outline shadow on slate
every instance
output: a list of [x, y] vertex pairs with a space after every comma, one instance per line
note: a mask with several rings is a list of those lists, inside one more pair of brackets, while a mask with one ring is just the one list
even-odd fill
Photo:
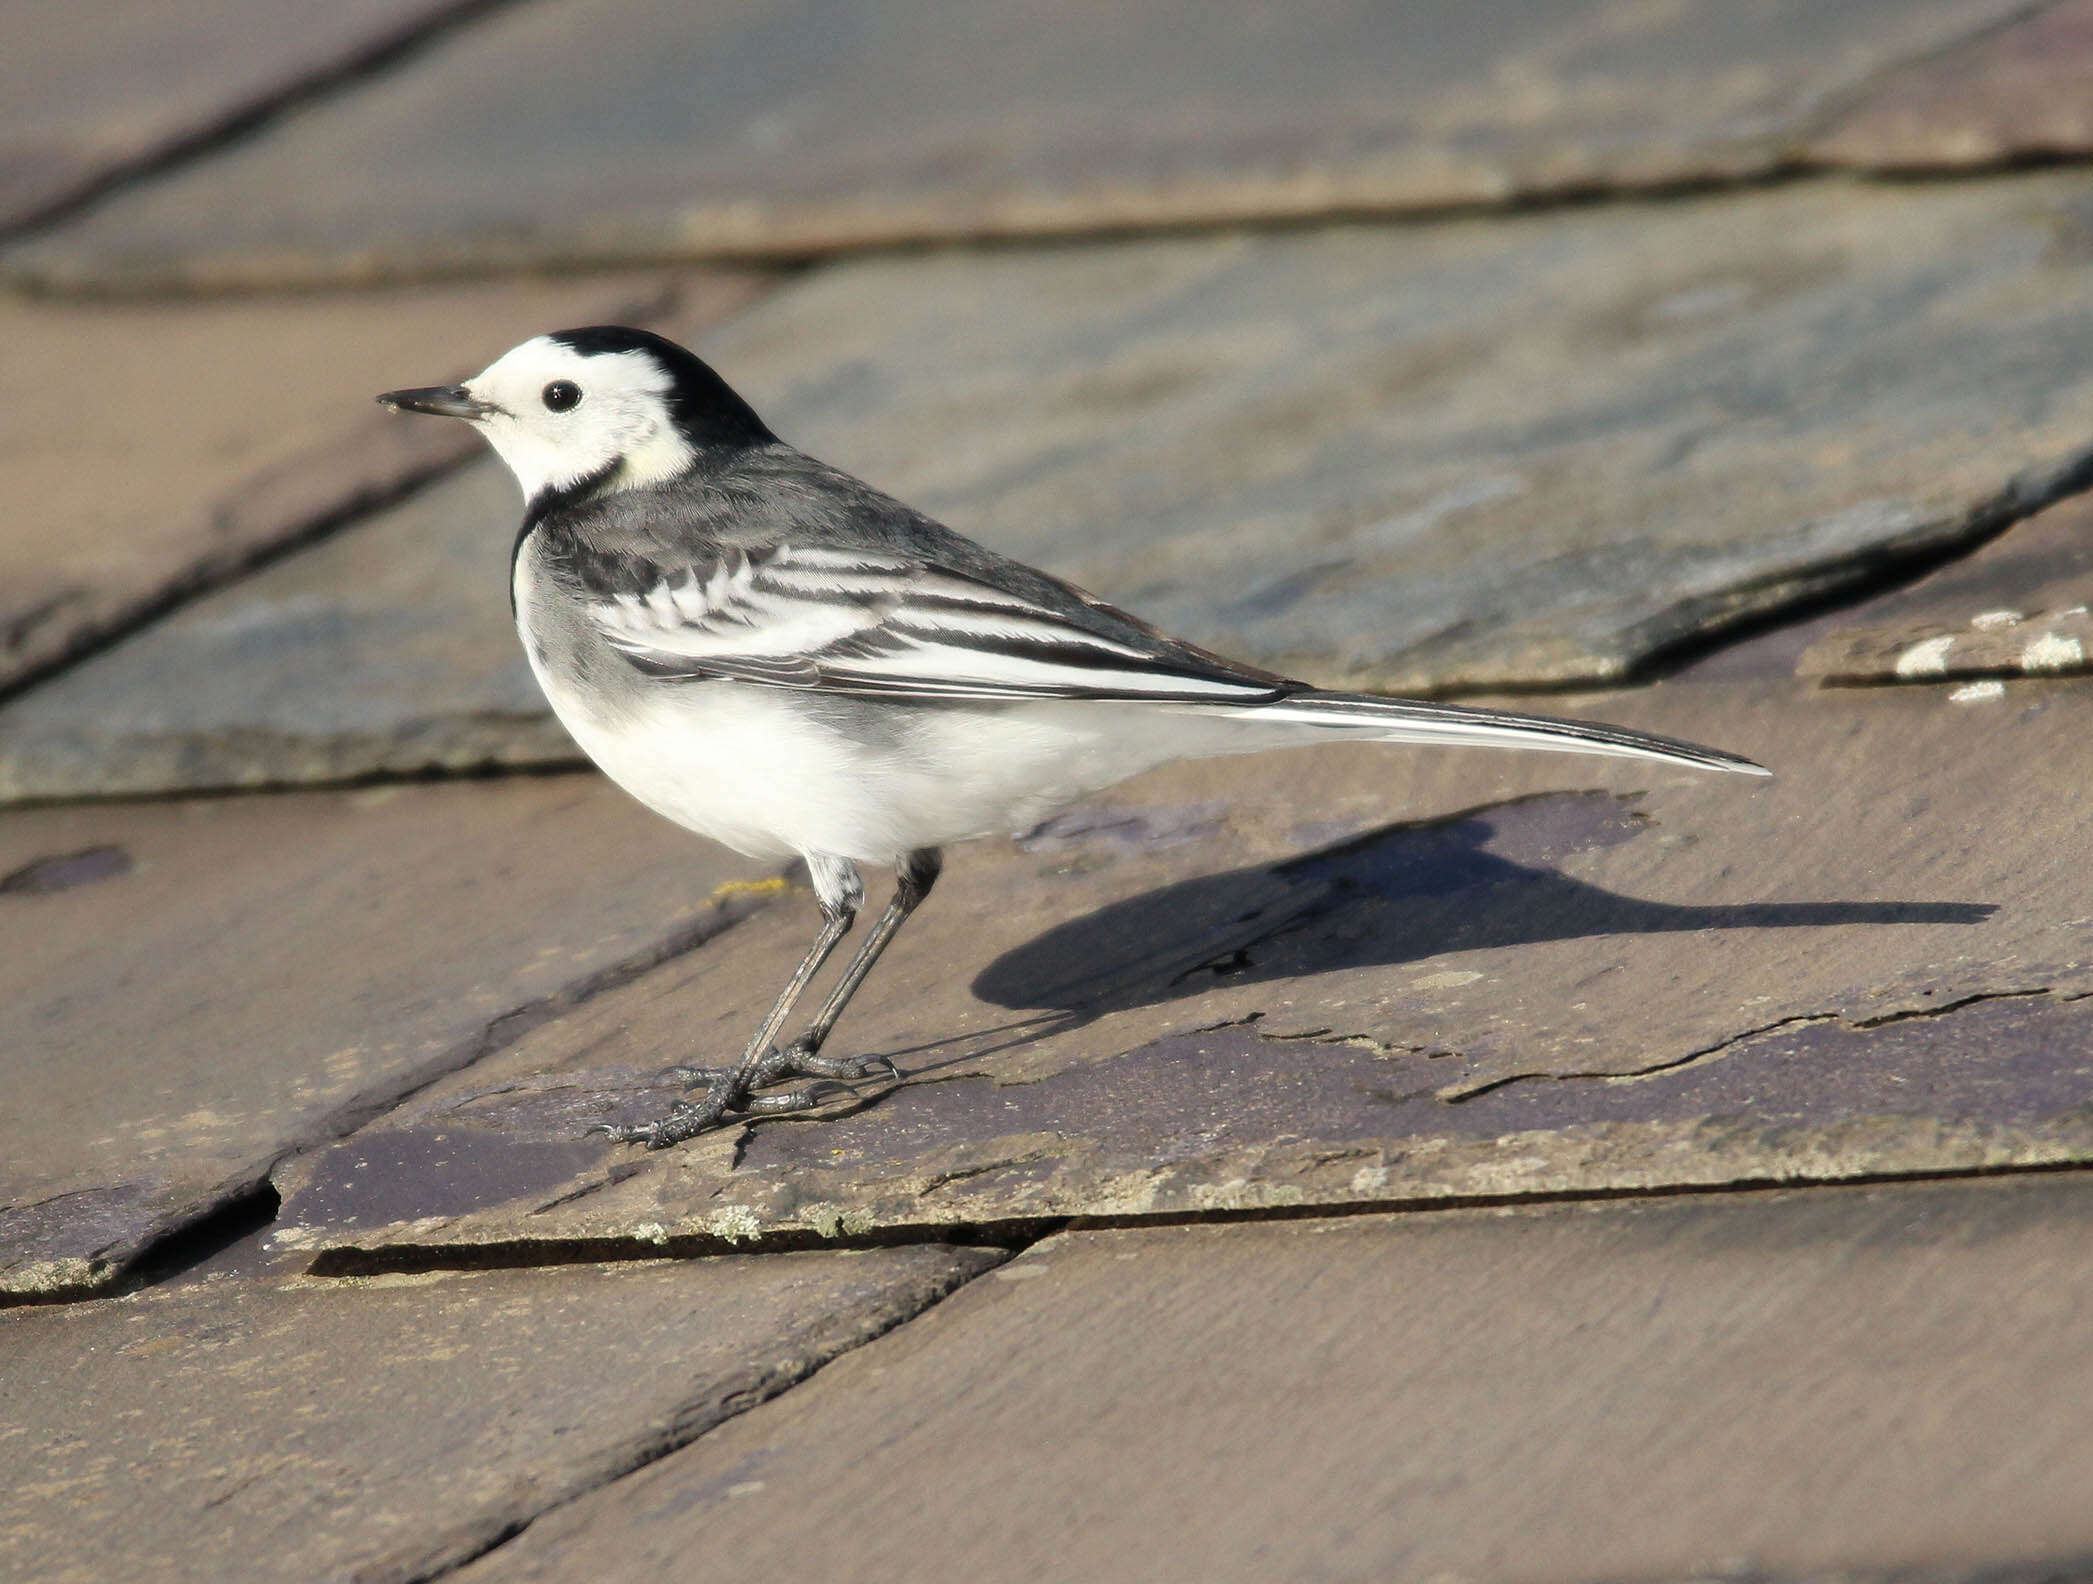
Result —
[[1012, 1009], [1053, 1008], [1083, 1018], [1197, 994], [1220, 978], [1251, 984], [1425, 959], [1445, 953], [1612, 934], [1873, 924], [1979, 924], [1997, 909], [1989, 902], [1900, 900], [1684, 906], [1622, 896], [1560, 873], [1554, 866], [1574, 854], [1630, 842], [1650, 826], [1628, 798], [1587, 792], [1536, 796], [1438, 820], [1395, 824], [1300, 858], [1204, 876], [1128, 898], [1051, 929], [993, 961], [971, 985], [981, 1000]]
[[1911, 689], [1813, 695], [1786, 684], [1657, 688], [1611, 700], [1606, 712], [1644, 729], [1703, 736], [1779, 763], [1772, 782], [1673, 779], [1564, 787], [1552, 762], [1471, 759], [1420, 755], [1393, 774], [1386, 755], [1345, 750], [1170, 768], [1116, 804], [1073, 810], [1010, 850], [971, 851], [868, 985], [845, 1034], [851, 1055], [890, 1055], [903, 1078], [842, 1087], [817, 1111], [723, 1131], [656, 1154], [586, 1140], [589, 1124], [657, 1116], [682, 1093], [663, 1065], [733, 1048], [803, 948], [810, 921], [799, 907], [596, 999], [276, 1176], [284, 1202], [272, 1245], [341, 1273], [618, 1250], [644, 1255], [928, 1235], [933, 1228], [1277, 1211], [2054, 1167], [2093, 1160], [2093, 970], [2086, 966], [2083, 887], [2054, 855], [2081, 849], [2093, 818], [2081, 801], [2024, 798], [2027, 786], [2068, 785], [2081, 761], [2093, 692], [2051, 683], [2019, 710], [1975, 711]]

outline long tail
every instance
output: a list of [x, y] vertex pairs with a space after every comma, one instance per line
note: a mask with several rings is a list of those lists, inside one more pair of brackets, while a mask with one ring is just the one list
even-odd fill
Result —
[[1448, 746], [1475, 746], [1615, 756], [1684, 764], [1702, 768], [1756, 775], [1771, 774], [1755, 762], [1723, 751], [1599, 723], [1533, 716], [1500, 710], [1352, 694], [1307, 690], [1266, 704], [1228, 711], [1247, 720], [1349, 729], [1370, 740]]

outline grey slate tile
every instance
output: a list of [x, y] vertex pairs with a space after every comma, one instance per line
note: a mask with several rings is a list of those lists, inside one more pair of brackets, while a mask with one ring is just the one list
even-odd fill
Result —
[[1428, 209], [1606, 187], [1759, 174], [1784, 167], [1824, 114], [1885, 69], [1942, 49], [2017, 12], [2012, 0], [1695, 0], [1656, 7], [1558, 0], [1300, 0], [1288, 6], [1108, 0], [984, 7], [957, 0], [860, 0], [812, 7], [741, 0], [577, 0], [516, 8], [457, 34], [394, 75], [271, 127], [246, 145], [111, 204], [15, 254], [13, 269], [49, 284], [111, 288], [250, 285], [593, 261], [819, 253], [869, 244]]
[[208, 6], [168, 6], [152, 0], [78, 0], [64, 5], [18, 4], [8, 8], [8, 47], [0, 57], [0, 232], [25, 224], [133, 170], [234, 126], [477, 8], [473, 0], [345, 0], [320, 6], [283, 6], [267, 0], [223, 0]]
[[1879, 683], [1935, 684], [1981, 678], [2075, 674], [2086, 671], [2087, 607], [2093, 593], [2093, 502], [2074, 498], [2036, 516], [1991, 543], [1909, 586], [1811, 624], [1815, 634], [1796, 659], [1797, 674], [1825, 682], [1855, 685]]
[[660, 1115], [679, 1093], [661, 1069], [736, 1055], [813, 933], [805, 896], [542, 1027], [276, 1175], [285, 1200], [272, 1245], [338, 1271], [468, 1258], [484, 1248], [723, 1248], [758, 1237], [786, 1245], [910, 1228], [1332, 1206], [1963, 1171], [2093, 1160], [2093, 972], [2078, 865], [2089, 818], [2081, 800], [2032, 790], [2075, 785], [2092, 703], [2070, 683], [2028, 684], [2006, 700], [1967, 707], [1931, 690], [1817, 690], [1794, 683], [1676, 684], [1584, 702], [1588, 713], [1752, 752], [1777, 770], [1771, 783], [1576, 760], [1346, 747], [1176, 767], [1126, 786], [1011, 849], [983, 843], [952, 852], [945, 877], [853, 1005], [831, 1051], [888, 1054], [906, 1077], [837, 1087], [823, 1112], [736, 1125], [657, 1154], [585, 1137], [590, 1123]]
[[1834, 163], [1886, 171], [1937, 172], [2048, 158], [2082, 158], [2093, 149], [2093, 5], [2084, 0], [2053, 0], [2029, 7], [2000, 26], [1980, 30], [1962, 44], [1920, 56], [1867, 82], [1810, 140], [1809, 156]]
[[[1974, 539], [2084, 481], [2093, 449], [2093, 338], [2086, 259], [2058, 241], [2090, 223], [2082, 180], [2055, 173], [1956, 189], [1798, 188], [1715, 200], [1457, 223], [866, 260], [818, 270], [755, 305], [699, 343], [784, 435], [984, 539], [1215, 648], [1325, 683], [1412, 692], [1617, 681], [1666, 652]], [[517, 680], [497, 572], [482, 572], [515, 512], [495, 485], [463, 484], [293, 568], [244, 586], [0, 715], [0, 785], [18, 796], [149, 785], [216, 786], [463, 761], [538, 762], [562, 750]], [[384, 586], [358, 587], [380, 542], [402, 558]]]
[[0, 799], [44, 799], [354, 780], [372, 774], [576, 764], [581, 756], [547, 710], [514, 633], [505, 593], [517, 492], [507, 474], [482, 464], [434, 485], [375, 518], [193, 603], [0, 710]]
[[[261, 301], [91, 305], [0, 299], [0, 328], [15, 389], [35, 396], [12, 403], [0, 445], [0, 481], [11, 507], [0, 519], [0, 691], [11, 691], [129, 628], [169, 601], [234, 576], [254, 561], [456, 465], [477, 450], [469, 434], [389, 421], [369, 400], [409, 364], [431, 379], [462, 376], [530, 329], [662, 312], [670, 292], [662, 278], [625, 275], [588, 281], [514, 282]], [[725, 313], [756, 291], [760, 277], [727, 272], [680, 277], [676, 287], [686, 314]]]
[[345, 1283], [214, 1281], [116, 1299], [0, 1313], [0, 1385], [9, 1409], [0, 1442], [0, 1574], [61, 1584], [117, 1578], [400, 1581], [425, 1578], [472, 1555], [555, 1507], [704, 1432], [930, 1305], [1000, 1257], [982, 1249], [924, 1247], [870, 1252], [495, 1272]]
[[2082, 222], [2085, 186], [2076, 176], [2050, 175], [1957, 189], [1799, 188], [1712, 200], [1443, 224], [859, 262], [820, 272], [712, 338], [714, 357], [792, 437], [985, 540], [1046, 565], [1196, 640], [1317, 681], [1402, 691], [1615, 681], [1672, 646], [1875, 575], [1901, 557], [1952, 545], [2083, 482], [2093, 421], [2083, 262], [2057, 242]]
[[806, 1385], [546, 1519], [460, 1574], [470, 1582], [654, 1579], [702, 1553], [753, 1576], [888, 1581], [1770, 1578], [2076, 1579], [2093, 1551], [2093, 1477], [2081, 1452], [2093, 1381], [2083, 1317], [2093, 1298], [2093, 1187], [2074, 1176], [1245, 1225], [1070, 1233], [1043, 1242], [910, 1326], [838, 1362]]
[[[136, 390], [119, 392], [118, 424], [136, 422], [140, 449], [162, 466], [111, 477], [71, 418], [44, 420], [53, 442], [0, 461], [32, 505], [0, 532], [0, 567], [21, 571], [18, 598], [26, 605], [57, 583], [70, 590], [19, 636], [18, 666], [49, 664], [172, 593], [221, 578], [300, 533], [482, 454], [480, 442], [461, 425], [405, 422], [370, 405], [376, 390], [462, 377], [529, 335], [575, 323], [636, 319], [688, 338], [741, 307], [769, 283], [755, 272], [705, 271], [670, 276], [374, 293], [346, 301], [174, 309], [28, 309], [40, 332], [78, 327]], [[523, 668], [507, 616], [506, 565], [517, 510], [512, 486], [485, 465], [258, 574], [239, 580], [0, 709], [0, 801], [353, 779], [373, 772], [576, 762]], [[241, 457], [252, 446], [279, 458], [191, 519], [159, 515], [227, 472], [216, 453]], [[184, 377], [234, 405], [233, 423], [166, 411], [169, 385]], [[111, 372], [74, 365], [55, 373], [60, 395]], [[286, 443], [307, 411], [317, 436], [299, 450]], [[99, 536], [65, 531], [68, 513], [92, 514]], [[145, 338], [123, 342], [114, 332], [143, 318]], [[294, 353], [273, 341], [298, 334]]]
[[0, 1053], [0, 1294], [54, 1297], [106, 1286], [144, 1249], [255, 1188], [281, 1154], [339, 1136], [416, 1086], [501, 1044], [586, 992], [724, 928], [768, 893], [736, 884], [752, 872], [742, 861], [688, 841], [592, 776], [474, 786], [9, 811], [0, 825]]

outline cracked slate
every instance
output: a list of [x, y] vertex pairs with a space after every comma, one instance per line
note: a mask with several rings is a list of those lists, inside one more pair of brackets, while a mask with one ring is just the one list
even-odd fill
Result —
[[217, 1280], [123, 1298], [0, 1313], [0, 1383], [10, 1422], [0, 1433], [0, 1575], [60, 1583], [121, 1578], [415, 1581], [457, 1565], [543, 1514], [730, 1419], [929, 1306], [1003, 1257], [992, 1250], [931, 1247], [332, 1283]]
[[416, 787], [195, 803], [109, 804], [13, 811], [0, 818], [0, 871], [14, 877], [72, 865], [72, 885], [9, 885], [0, 895], [0, 1043], [9, 1099], [0, 1110], [0, 1294], [56, 1297], [108, 1285], [150, 1245], [248, 1192], [283, 1152], [337, 1137], [412, 1088], [519, 1034], [573, 999], [726, 926], [768, 893], [734, 883], [748, 865], [690, 841], [591, 776], [462, 787]]
[[[322, 1256], [328, 1269], [566, 1246], [720, 1247], [758, 1235], [788, 1243], [905, 1228], [1986, 1169], [2093, 1158], [2093, 963], [2076, 871], [2054, 857], [2083, 847], [2087, 814], [2079, 800], [2027, 798], [2025, 787], [2073, 784], [2093, 697], [2058, 683], [2012, 709], [1967, 710], [1915, 690], [1819, 693], [1787, 683], [1665, 685], [1596, 702], [1591, 713], [1723, 743], [1774, 764], [1770, 785], [1631, 767], [1343, 748], [1173, 768], [1122, 789], [1088, 821], [1101, 838], [1089, 847], [964, 849], [845, 1021], [846, 1049], [892, 1055], [906, 1079], [861, 1084], [812, 1116], [741, 1125], [655, 1155], [584, 1136], [589, 1123], [656, 1115], [675, 1096], [658, 1069], [735, 1051], [811, 932], [804, 899], [575, 1010], [372, 1122], [364, 1134], [285, 1166], [276, 1247]], [[1206, 835], [1142, 846], [1121, 832], [1179, 830], [1192, 809]]]
[[[1448, 224], [863, 261], [802, 277], [703, 339], [705, 349], [785, 435], [983, 538], [1214, 647], [1324, 682], [1419, 692], [1619, 677], [1675, 646], [1955, 546], [2082, 484], [2093, 441], [2093, 337], [2086, 258], [2058, 240], [2092, 223], [2082, 180], [2050, 174], [1964, 189], [1795, 189], [1709, 201]], [[49, 796], [158, 785], [200, 787], [466, 763], [540, 763], [571, 756], [518, 667], [497, 564], [515, 509], [492, 467], [237, 588], [0, 712], [0, 794]]]
[[129, 288], [274, 284], [591, 261], [821, 253], [864, 245], [1415, 210], [1770, 174], [1793, 167], [1810, 137], [1885, 69], [1938, 51], [2021, 11], [2023, 0], [1771, 0], [1626, 7], [1601, 0], [1300, 1], [1279, 10], [1097, 0], [1049, 9], [981, 7], [962, 0], [854, 0], [808, 15], [789, 7], [687, 6], [668, 0], [577, 0], [498, 14], [358, 92], [271, 126], [241, 147], [113, 202], [15, 254], [12, 268], [47, 285]]
[[284, 8], [274, 0], [219, 0], [210, 6], [167, 6], [156, 0], [93, 0], [89, 3], [12, 8], [7, 51], [0, 55], [0, 230], [12, 230], [126, 173], [286, 102], [475, 8], [478, 0], [339, 0], [324, 6]]
[[[370, 396], [413, 369], [419, 382], [462, 374], [529, 331], [557, 322], [659, 312], [670, 287], [657, 276], [576, 282], [514, 282], [290, 300], [98, 306], [0, 299], [0, 329], [13, 382], [38, 391], [38, 401], [14, 403], [0, 450], [0, 481], [13, 505], [0, 523], [0, 694], [9, 691], [133, 625], [167, 602], [228, 578], [259, 559], [477, 455], [478, 443], [459, 426], [402, 424], [371, 407]], [[677, 280], [686, 314], [724, 313], [756, 290], [757, 278], [720, 273]]]
[[2032, 1584], [2084, 1577], [1995, 1564], [2093, 1553], [2093, 1483], [2082, 1450], [2093, 1385], [2084, 1316], [2093, 1300], [2093, 1183], [2076, 1174], [1977, 1184], [1927, 1184], [1237, 1225], [1070, 1232], [1044, 1240], [916, 1321], [713, 1434], [563, 1509], [462, 1571], [468, 1584], [613, 1584], [671, 1576], [693, 1555], [726, 1556], [744, 1577], [1013, 1582], [1693, 1578], [1826, 1584]]

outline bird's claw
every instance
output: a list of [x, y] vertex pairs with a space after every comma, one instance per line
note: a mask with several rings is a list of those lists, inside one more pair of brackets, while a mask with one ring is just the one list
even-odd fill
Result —
[[[854, 1081], [880, 1074], [895, 1082], [903, 1076], [891, 1058], [883, 1054], [865, 1058], [825, 1057], [804, 1037], [781, 1049], [770, 1049], [743, 1085], [735, 1085], [735, 1069], [676, 1064], [663, 1070], [664, 1077], [693, 1089], [704, 1085], [703, 1099], [677, 1101], [665, 1116], [635, 1124], [596, 1123], [587, 1131], [604, 1133], [618, 1143], [639, 1143], [650, 1149], [664, 1149], [727, 1121], [734, 1114], [754, 1116], [783, 1114], [809, 1109], [819, 1103], [824, 1081]], [[811, 1078], [817, 1082], [778, 1094], [753, 1093], [790, 1078]]]
[[639, 1143], [651, 1150], [665, 1149], [729, 1120], [731, 1112], [751, 1116], [784, 1114], [808, 1109], [819, 1103], [818, 1084], [779, 1094], [753, 1095], [744, 1090], [737, 1095], [732, 1092], [730, 1075], [723, 1074], [711, 1080], [707, 1095], [700, 1101], [678, 1100], [666, 1115], [646, 1122], [630, 1124], [595, 1123], [587, 1131], [604, 1133], [619, 1143]]
[[744, 1094], [738, 1107], [729, 1074], [722, 1074], [710, 1083], [707, 1094], [700, 1101], [680, 1100], [674, 1103], [666, 1115], [643, 1122], [628, 1124], [596, 1123], [588, 1131], [606, 1133], [617, 1143], [640, 1143], [650, 1150], [667, 1148], [721, 1123], [732, 1109], [751, 1109]]
[[[765, 1056], [749, 1079], [749, 1089], [762, 1089], [795, 1077], [855, 1082], [882, 1072], [895, 1081], [902, 1075], [889, 1056], [881, 1055], [865, 1058], [823, 1056], [800, 1040], [780, 1050], [773, 1048]], [[689, 1088], [719, 1084], [731, 1077], [731, 1069], [678, 1065], [665, 1069], [663, 1075]]]

